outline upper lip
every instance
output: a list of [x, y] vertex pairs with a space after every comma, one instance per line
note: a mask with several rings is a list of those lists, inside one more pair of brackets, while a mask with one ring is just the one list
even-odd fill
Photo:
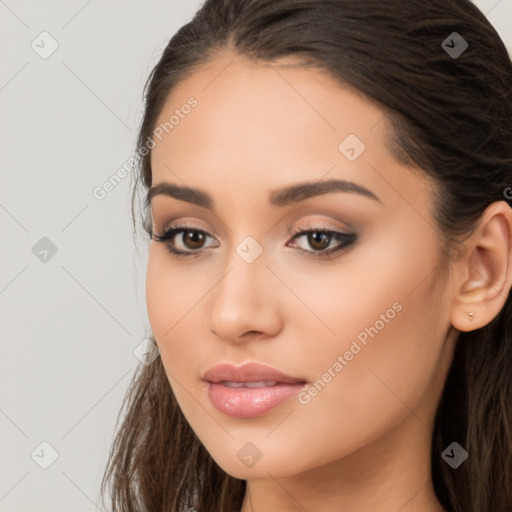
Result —
[[218, 383], [227, 381], [234, 382], [249, 382], [272, 381], [283, 383], [306, 383], [305, 379], [289, 376], [271, 367], [256, 363], [247, 363], [238, 367], [231, 364], [220, 364], [211, 368], [204, 374], [203, 379], [211, 383]]

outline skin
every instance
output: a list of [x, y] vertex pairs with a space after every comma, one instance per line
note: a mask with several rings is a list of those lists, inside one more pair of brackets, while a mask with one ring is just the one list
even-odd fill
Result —
[[[471, 330], [487, 324], [502, 308], [511, 285], [511, 210], [505, 202], [496, 202], [485, 211], [476, 230], [465, 241], [457, 258], [445, 263], [432, 214], [433, 185], [423, 173], [397, 163], [385, 145], [389, 130], [383, 110], [357, 93], [337, 83], [321, 70], [258, 63], [230, 54], [221, 54], [177, 85], [168, 98], [157, 123], [164, 122], [193, 95], [199, 103], [152, 151], [153, 185], [167, 182], [206, 190], [216, 202], [214, 212], [162, 194], [152, 198], [151, 209], [154, 234], [184, 221], [209, 234], [202, 245], [186, 245], [182, 233], [174, 237], [174, 245], [184, 251], [204, 250], [198, 258], [180, 259], [169, 253], [164, 242], [150, 241], [146, 285], [148, 316], [171, 386], [185, 417], [215, 461], [229, 474], [248, 481], [241, 512], [288, 511], [319, 511], [440, 512], [444, 510], [435, 495], [430, 476], [430, 445], [434, 417], [459, 330]], [[358, 334], [376, 323], [397, 302], [401, 308], [307, 405], [293, 398], [261, 417], [244, 419], [227, 417], [211, 404], [202, 376], [212, 365], [227, 362], [237, 365], [255, 360], [313, 384], [347, 351]], [[333, 178], [346, 179], [370, 189], [381, 201], [349, 192], [333, 192], [280, 208], [268, 205], [270, 191], [302, 181], [319, 181]], [[356, 232], [356, 243], [329, 259], [309, 258], [298, 250], [315, 251], [306, 234], [292, 241], [294, 228]], [[351, 163], [337, 147], [350, 132], [363, 141], [367, 148]], [[252, 264], [244, 261], [234, 249], [248, 236], [252, 236], [264, 251]], [[249, 468], [236, 455], [248, 441], [258, 448], [262, 458]]]

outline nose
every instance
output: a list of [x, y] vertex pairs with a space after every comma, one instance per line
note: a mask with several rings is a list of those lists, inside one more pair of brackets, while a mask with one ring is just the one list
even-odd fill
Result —
[[212, 332], [226, 342], [237, 344], [255, 339], [265, 339], [275, 337], [283, 327], [283, 310], [281, 300], [283, 295], [279, 281], [267, 267], [264, 258], [259, 258], [251, 263], [247, 263], [236, 255], [229, 260], [228, 269], [212, 291], [209, 304], [209, 327]]

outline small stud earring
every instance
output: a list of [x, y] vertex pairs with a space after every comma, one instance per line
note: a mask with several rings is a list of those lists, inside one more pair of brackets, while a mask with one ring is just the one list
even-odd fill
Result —
[[473, 321], [473, 316], [474, 316], [473, 312], [469, 312], [468, 314], [470, 318], [470, 321]]

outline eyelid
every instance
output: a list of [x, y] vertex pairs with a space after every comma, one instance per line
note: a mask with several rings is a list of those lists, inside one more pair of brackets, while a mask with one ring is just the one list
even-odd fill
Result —
[[[164, 234], [173, 231], [177, 231], [179, 235], [187, 231], [201, 232], [207, 237], [212, 239], [218, 242], [218, 240], [206, 230], [192, 223], [188, 222], [177, 222], [170, 225], [164, 228], [159, 231], [160, 234]], [[191, 253], [196, 253], [200, 251], [206, 249], [201, 249], [197, 251], [188, 251]]]
[[332, 225], [329, 221], [317, 219], [313, 220], [300, 221], [296, 223], [297, 227], [292, 230], [292, 233], [298, 230], [311, 230], [334, 231], [349, 232], [353, 232], [356, 230], [347, 223], [339, 223], [342, 225]]
[[[292, 238], [285, 245], [290, 248], [289, 242], [293, 242], [292, 247], [299, 253], [310, 259], [321, 261], [335, 258], [351, 248], [358, 239], [358, 234], [353, 230], [347, 230], [340, 228], [331, 228], [322, 226], [320, 221], [316, 222], [310, 221], [295, 228], [294, 232], [287, 235]], [[177, 223], [166, 228], [159, 234], [150, 236], [152, 239], [165, 244], [169, 252], [179, 259], [190, 259], [199, 258], [206, 255], [204, 253], [211, 253], [211, 247], [198, 248], [197, 250], [188, 250], [178, 249], [168, 241], [173, 240], [178, 235], [182, 234], [187, 231], [192, 231], [199, 232], [208, 237], [217, 240], [209, 232], [189, 222]], [[297, 247], [295, 240], [299, 239], [310, 233], [316, 232], [328, 233], [329, 238], [338, 242], [334, 247], [322, 249], [318, 251]]]
[[[348, 223], [344, 222], [342, 226], [330, 226], [326, 220], [313, 220], [309, 219], [305, 221], [299, 221], [291, 226], [288, 230], [288, 236], [292, 236], [300, 232], [308, 230], [339, 232], [346, 233], [352, 233], [357, 234], [356, 230]], [[218, 239], [210, 234], [209, 230], [200, 226], [195, 221], [175, 221], [159, 230], [153, 230], [162, 234], [172, 229], [179, 229], [197, 231], [203, 232], [208, 236], [215, 239]]]

